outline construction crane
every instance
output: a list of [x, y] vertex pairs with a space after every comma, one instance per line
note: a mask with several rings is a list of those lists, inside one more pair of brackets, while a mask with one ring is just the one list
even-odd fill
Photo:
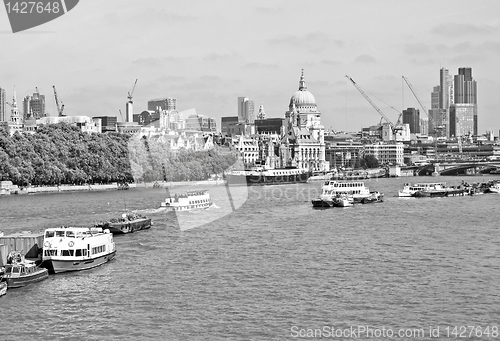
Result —
[[436, 130], [443, 129], [443, 127], [439, 126], [436, 125], [435, 122], [433, 118], [429, 116], [428, 111], [421, 101], [416, 93], [416, 92], [411, 84], [408, 79], [404, 76], [402, 76], [403, 79], [406, 83], [416, 99], [419, 104], [429, 119], [433, 124], [434, 129]]
[[58, 97], [55, 85], [53, 85], [54, 94], [56, 105], [57, 110], [58, 112], [58, 116], [60, 117], [67, 116], [63, 114], [64, 109], [64, 105], [62, 101]]
[[138, 79], [136, 79], [134, 84], [132, 90], [128, 92], [128, 97], [129, 103], [132, 103], [132, 99], [133, 93], [135, 89]]
[[122, 120], [123, 122], [124, 120], [123, 115], [121, 109], [119, 109], [120, 116]]
[[400, 130], [402, 130], [402, 128], [399, 124], [399, 117], [398, 120], [398, 125], [394, 125], [388, 118], [378, 107], [370, 98], [352, 78], [347, 75], [345, 77], [349, 79], [352, 83], [365, 98], [372, 106], [386, 121], [389, 124], [393, 131]]

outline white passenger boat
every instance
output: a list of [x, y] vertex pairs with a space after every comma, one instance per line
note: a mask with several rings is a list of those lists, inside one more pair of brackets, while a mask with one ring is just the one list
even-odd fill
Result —
[[62, 227], [45, 229], [43, 248], [42, 265], [55, 273], [71, 271], [86, 270], [99, 266], [113, 259], [116, 253], [115, 244], [113, 240], [113, 234], [107, 229], [92, 227], [66, 227]]
[[331, 181], [326, 181], [322, 187], [322, 196], [328, 196], [335, 197], [341, 195], [347, 195], [352, 196], [354, 202], [361, 202], [365, 198], [370, 197], [370, 192], [369, 190], [362, 181], [337, 181], [329, 180]]
[[433, 190], [441, 190], [445, 188], [446, 188], [446, 184], [442, 182], [437, 183], [433, 182], [435, 183], [418, 183], [412, 184], [408, 183], [404, 183], [403, 188], [398, 191], [398, 196], [401, 197], [410, 197], [414, 196], [417, 192], [424, 191], [432, 189]]
[[213, 203], [210, 197], [208, 190], [197, 190], [193, 191], [189, 191], [184, 193], [177, 193], [165, 199], [159, 206], [164, 207], [170, 208], [176, 211], [184, 211], [196, 209], [205, 209], [211, 207]]

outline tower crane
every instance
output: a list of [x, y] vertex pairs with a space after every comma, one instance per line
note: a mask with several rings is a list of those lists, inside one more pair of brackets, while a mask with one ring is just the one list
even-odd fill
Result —
[[416, 99], [419, 104], [429, 119], [433, 124], [435, 130], [440, 130], [444, 128], [442, 126], [438, 126], [434, 123], [436, 123], [433, 118], [429, 116], [428, 111], [419, 98], [415, 91], [413, 87], [410, 83], [408, 79], [404, 76], [402, 76], [403, 79], [406, 83]]
[[136, 79], [134, 84], [131, 90], [131, 91], [128, 92], [128, 96], [127, 96], [130, 104], [131, 102], [132, 104], [132, 99], [133, 93], [135, 89], [138, 79]]
[[54, 94], [56, 105], [57, 110], [58, 112], [58, 116], [60, 117], [67, 116], [63, 114], [64, 109], [64, 105], [62, 101], [58, 97], [55, 85], [53, 85]]
[[119, 109], [120, 116], [122, 120], [123, 122], [124, 120], [123, 115], [121, 109]]
[[349, 79], [352, 83], [363, 96], [372, 106], [385, 120], [390, 126], [391, 127], [393, 131], [402, 130], [402, 128], [399, 124], [400, 124], [400, 120], [398, 117], [398, 124], [396, 125], [393, 124], [388, 118], [378, 107], [370, 98], [361, 88], [352, 78], [347, 75], [345, 77]]

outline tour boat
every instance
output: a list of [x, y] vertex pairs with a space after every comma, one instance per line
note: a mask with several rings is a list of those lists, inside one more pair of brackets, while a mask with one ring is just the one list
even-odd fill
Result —
[[401, 197], [410, 197], [414, 196], [416, 192], [423, 191], [427, 189], [444, 189], [446, 186], [446, 184], [442, 182], [437, 182], [439, 183], [433, 182], [435, 183], [418, 183], [412, 184], [408, 183], [404, 183], [403, 188], [398, 191], [398, 196]]
[[309, 178], [312, 174], [312, 172], [306, 169], [296, 168], [276, 168], [254, 167], [250, 169], [238, 171], [236, 170], [225, 174], [227, 185], [231, 186], [234, 185], [245, 185], [249, 186], [254, 185], [274, 185], [285, 184], [306, 183]]
[[2, 282], [6, 283], [8, 288], [13, 288], [22, 287], [32, 283], [40, 281], [48, 278], [48, 270], [37, 265], [36, 265], [35, 261], [28, 260], [23, 257], [20, 252], [14, 251], [9, 254], [2, 279]]
[[141, 230], [148, 229], [152, 226], [151, 218], [137, 214], [139, 213], [127, 212], [129, 213], [124, 213], [118, 218], [113, 218], [108, 221], [104, 222], [99, 222], [95, 224], [95, 227], [99, 227], [104, 230], [109, 229], [111, 233], [116, 234], [121, 234], [132, 233]]
[[370, 192], [369, 190], [362, 181], [341, 181], [329, 180], [331, 181], [326, 181], [322, 187], [322, 196], [329, 196], [334, 197], [341, 194], [352, 195], [354, 202], [361, 202], [361, 200], [370, 196]]
[[113, 235], [109, 230], [96, 227], [61, 227], [45, 229], [44, 238], [42, 260], [42, 265], [46, 266], [51, 272], [57, 273], [70, 271], [87, 270], [101, 265], [113, 259], [116, 253], [115, 244], [113, 240]]
[[208, 190], [195, 190], [182, 193], [177, 193], [167, 198], [162, 202], [161, 202], [160, 206], [170, 208], [176, 211], [184, 211], [196, 209], [205, 209], [211, 207], [213, 203], [210, 197]]

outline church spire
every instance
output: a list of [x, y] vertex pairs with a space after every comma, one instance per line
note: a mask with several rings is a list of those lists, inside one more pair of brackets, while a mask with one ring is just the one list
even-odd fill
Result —
[[305, 83], [304, 74], [304, 69], [302, 69], [302, 71], [299, 83], [299, 89], [300, 91], [305, 90], [307, 90], [307, 87]]

